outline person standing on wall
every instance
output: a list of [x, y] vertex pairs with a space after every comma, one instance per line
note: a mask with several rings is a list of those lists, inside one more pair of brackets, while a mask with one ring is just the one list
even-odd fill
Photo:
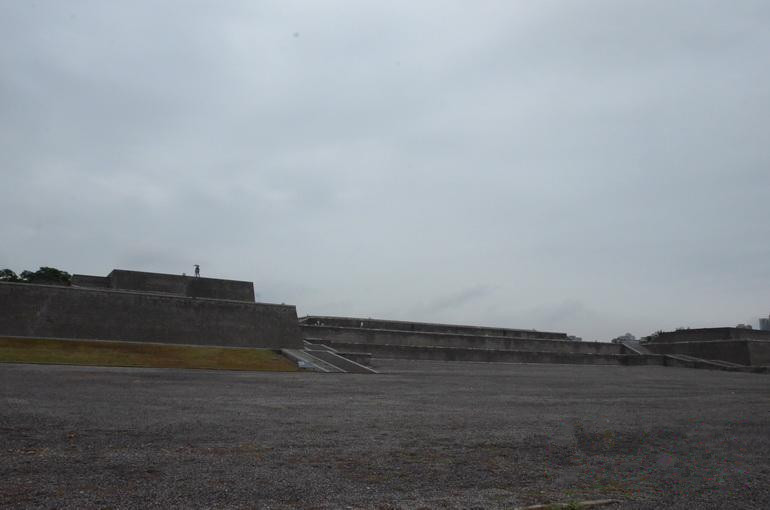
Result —
[[197, 264], [195, 264], [194, 267], [194, 271], [195, 277], [199, 277], [200, 275], [200, 266]]

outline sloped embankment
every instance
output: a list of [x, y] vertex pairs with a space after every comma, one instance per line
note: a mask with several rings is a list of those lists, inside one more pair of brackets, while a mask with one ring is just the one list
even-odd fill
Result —
[[0, 362], [112, 366], [162, 368], [182, 368], [257, 371], [297, 371], [296, 365], [273, 350], [265, 349], [211, 347], [147, 343], [87, 340], [40, 339], [19, 337], [0, 337]]

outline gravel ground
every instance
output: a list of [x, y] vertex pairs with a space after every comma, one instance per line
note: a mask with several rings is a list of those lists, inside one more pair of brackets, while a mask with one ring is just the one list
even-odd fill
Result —
[[374, 360], [382, 375], [291, 373], [257, 373], [0, 364], [0, 508], [509, 508], [527, 504], [610, 498], [623, 501], [613, 508], [770, 508], [770, 376], [658, 367], [486, 364]]

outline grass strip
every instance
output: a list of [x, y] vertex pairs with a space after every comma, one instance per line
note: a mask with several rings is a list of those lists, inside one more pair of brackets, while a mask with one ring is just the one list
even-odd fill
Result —
[[255, 371], [298, 371], [295, 364], [274, 351], [266, 349], [210, 347], [132, 342], [86, 340], [68, 340], [0, 337], [0, 362], [111, 366], [163, 368], [184, 368]]

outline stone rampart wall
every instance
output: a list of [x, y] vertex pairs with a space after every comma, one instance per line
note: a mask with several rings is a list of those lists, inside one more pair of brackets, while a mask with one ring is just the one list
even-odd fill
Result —
[[[753, 362], [752, 355], [749, 345], [756, 343], [766, 344], [766, 342], [753, 342], [745, 340], [726, 340], [724, 341], [679, 342], [648, 343], [644, 345], [651, 351], [660, 354], [682, 354], [708, 360], [720, 360], [743, 365], [762, 364]], [[761, 356], [761, 345], [757, 349], [758, 356]]]
[[[626, 364], [630, 358], [642, 358], [638, 356], [603, 354], [590, 354], [559, 352], [541, 352], [459, 348], [406, 346], [392, 345], [367, 345], [365, 351], [371, 353], [373, 358], [448, 361], [495, 362], [524, 363], [590, 364], [604, 364], [615, 365]], [[323, 342], [339, 350], [360, 350], [361, 344], [329, 342]]]
[[653, 344], [679, 342], [695, 342], [737, 340], [759, 340], [770, 341], [770, 331], [764, 331], [751, 329], [723, 327], [725, 328], [708, 328], [686, 329], [668, 332], [663, 332], [652, 338], [649, 343]]
[[232, 300], [218, 300], [111, 290], [23, 284], [0, 283], [0, 335], [63, 338], [139, 341], [184, 344], [271, 348], [301, 348], [302, 342], [294, 306], [266, 304]]
[[89, 275], [74, 274], [72, 277], [72, 285], [76, 286], [94, 288], [110, 288], [111, 286], [109, 277], [105, 277]]
[[321, 339], [344, 343], [358, 344], [367, 346], [374, 345], [457, 348], [529, 351], [596, 354], [623, 354], [628, 351], [622, 345], [596, 342], [573, 342], [561, 340], [543, 340], [528, 338], [511, 338], [438, 333], [431, 333], [322, 326], [301, 325], [304, 339]]
[[186, 276], [136, 271], [121, 270], [115, 269], [107, 277], [110, 281], [110, 288], [117, 290], [127, 290], [143, 292], [156, 292], [177, 294], [190, 297], [238, 300], [254, 302], [255, 296], [252, 282]]
[[770, 366], [770, 342], [766, 341], [750, 341], [748, 347], [749, 345], [750, 358], [752, 362], [752, 365]]
[[304, 325], [354, 328], [434, 333], [462, 334], [476, 336], [488, 336], [518, 338], [559, 339], [566, 340], [567, 335], [563, 333], [529, 330], [459, 325], [400, 321], [363, 318], [316, 316], [308, 316], [300, 319], [300, 323]]

